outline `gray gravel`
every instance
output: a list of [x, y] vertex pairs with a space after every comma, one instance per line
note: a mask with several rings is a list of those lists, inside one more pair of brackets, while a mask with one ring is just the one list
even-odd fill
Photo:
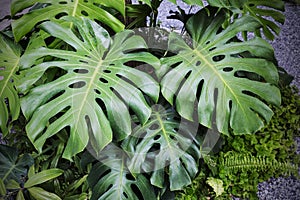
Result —
[[281, 66], [287, 70], [287, 72], [294, 76], [295, 80], [291, 83], [297, 85], [298, 88], [300, 88], [300, 69], [299, 71], [300, 63], [300, 33], [299, 35], [300, 27], [300, 5], [288, 3], [286, 3], [286, 10], [285, 12], [286, 20], [283, 26], [281, 26], [281, 32], [279, 36], [271, 43], [275, 50], [275, 54], [280, 67]]

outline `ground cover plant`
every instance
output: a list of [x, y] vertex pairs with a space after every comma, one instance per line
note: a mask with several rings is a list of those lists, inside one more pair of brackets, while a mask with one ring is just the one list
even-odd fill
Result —
[[[251, 161], [254, 155], [245, 155], [241, 150], [260, 132], [271, 138], [271, 131], [265, 128], [281, 103], [279, 78], [288, 76], [277, 65], [273, 49], [264, 38], [273, 39], [281, 31], [276, 23], [284, 23], [284, 2], [279, 0], [267, 1], [241, 0], [221, 1], [184, 1], [189, 4], [200, 6], [200, 11], [194, 14], [178, 13], [171, 17], [183, 20], [186, 31], [184, 35], [163, 30], [157, 27], [157, 13], [161, 0], [143, 0], [136, 4], [123, 0], [63, 0], [59, 1], [45, 0], [13, 0], [11, 4], [11, 25], [0, 34], [0, 127], [2, 135], [0, 153], [0, 195], [5, 199], [159, 199], [175, 197], [175, 191], [184, 191], [187, 186], [195, 182], [208, 184], [214, 188], [217, 195], [222, 195], [223, 183], [227, 192], [236, 195], [242, 190], [233, 191], [226, 173], [215, 174], [223, 167], [227, 167], [222, 155], [231, 151]], [[277, 162], [288, 168], [285, 172], [293, 173], [296, 163], [282, 163], [283, 152], [278, 152], [282, 157], [268, 163], [266, 167]], [[260, 149], [269, 144], [266, 139], [254, 152], [266, 152]], [[272, 151], [268, 156], [276, 158]], [[219, 157], [212, 156], [219, 152]], [[298, 118], [293, 123], [297, 124]]]

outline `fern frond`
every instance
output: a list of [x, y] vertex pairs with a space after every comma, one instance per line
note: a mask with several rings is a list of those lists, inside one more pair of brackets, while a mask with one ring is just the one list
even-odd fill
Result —
[[224, 157], [220, 158], [220, 163], [221, 167], [226, 169], [227, 173], [229, 173], [232, 171], [236, 172], [237, 171], [244, 171], [255, 170], [259, 171], [272, 170], [280, 172], [280, 174], [284, 174], [288, 175], [297, 174], [298, 168], [298, 166], [292, 163], [288, 162], [280, 162], [280, 161], [263, 156], [254, 156], [249, 153], [242, 154], [238, 153], [230, 152], [226, 154], [225, 153]]

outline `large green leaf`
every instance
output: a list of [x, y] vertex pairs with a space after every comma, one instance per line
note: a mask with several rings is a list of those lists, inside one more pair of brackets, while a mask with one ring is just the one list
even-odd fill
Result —
[[[278, 22], [282, 24], [284, 23], [285, 17], [282, 12], [278, 11], [284, 11], [284, 1], [280, 0], [274, 0], [270, 1], [266, 0], [226, 0], [228, 1], [220, 0], [208, 0], [208, 3], [212, 6], [228, 8], [236, 14], [241, 15], [249, 15], [257, 19], [262, 26], [262, 30], [264, 34], [268, 39], [273, 40], [274, 38], [272, 31], [278, 35], [279, 35], [280, 29], [278, 25], [274, 21]], [[259, 35], [261, 34], [258, 28], [255, 32]]]
[[111, 7], [117, 10], [124, 16], [125, 12], [125, 0], [113, 0], [113, 4], [111, 0], [95, 0], [91, 1], [83, 0], [65, 0], [61, 1], [53, 0], [13, 0], [11, 4], [11, 13], [14, 17], [16, 14], [24, 11], [24, 9], [29, 8], [38, 3], [42, 5], [35, 9], [33, 9], [18, 19], [13, 21], [12, 24], [13, 31], [16, 41], [18, 41], [25, 35], [33, 29], [35, 25], [42, 22], [47, 20], [56, 21], [62, 16], [66, 15], [76, 17], [85, 16], [93, 20], [98, 20], [107, 25], [115, 31], [118, 32], [124, 29], [124, 24], [118, 19], [107, 11], [105, 10], [103, 6]]
[[[194, 124], [186, 121], [179, 121], [180, 117], [175, 114], [172, 108], [166, 109], [160, 105], [157, 105], [153, 107], [153, 111], [151, 117], [145, 125], [137, 126], [130, 137], [123, 142], [123, 146], [131, 157], [129, 168], [132, 173], [152, 172], [151, 181], [152, 185], [163, 188], [169, 181], [171, 190], [178, 190], [191, 183], [191, 179], [196, 175], [198, 169], [197, 164], [197, 158], [199, 158], [199, 145], [195, 139], [198, 128], [198, 123]], [[168, 172], [169, 180], [164, 180], [167, 176], [166, 172]]]
[[88, 181], [92, 189], [92, 195], [91, 200], [99, 199], [100, 200], [123, 200], [128, 199], [132, 200], [145, 199], [156, 199], [155, 194], [153, 188], [145, 176], [141, 174], [133, 175], [128, 171], [127, 164], [128, 156], [119, 148], [113, 145], [108, 145], [101, 153], [100, 157], [97, 158], [101, 160], [93, 166], [90, 172], [88, 177]]
[[24, 180], [22, 180], [27, 174], [27, 172], [29, 168], [34, 162], [33, 158], [29, 155], [25, 154], [19, 157], [17, 150], [14, 148], [0, 144], [0, 177], [3, 181], [5, 183], [12, 179], [18, 182], [19, 183], [24, 183]]
[[[159, 59], [150, 54], [142, 51], [130, 53], [146, 47], [144, 40], [139, 36], [135, 36], [132, 31], [119, 32], [112, 40], [104, 29], [94, 22], [85, 18], [80, 19], [67, 17], [65, 19], [72, 21], [78, 30], [78, 34], [54, 22], [44, 22], [41, 27], [51, 35], [64, 41], [75, 49], [68, 50], [48, 49], [43, 47], [26, 52], [21, 59], [21, 68], [24, 72], [24, 76], [18, 87], [25, 95], [21, 100], [21, 106], [25, 116], [30, 120], [26, 127], [27, 135], [40, 152], [47, 138], [51, 137], [65, 127], [70, 127], [70, 136], [63, 157], [68, 159], [85, 148], [89, 139], [98, 152], [112, 140], [112, 127], [116, 133], [114, 137], [120, 141], [131, 133], [129, 108], [137, 114], [141, 123], [145, 123], [152, 111], [144, 99], [143, 93], [151, 97], [155, 102], [158, 98], [159, 86], [153, 78], [145, 73], [126, 65], [130, 61], [137, 61], [160, 65]], [[61, 75], [51, 82], [37, 86], [33, 86], [49, 68], [58, 68], [64, 70], [65, 74]], [[53, 60], [39, 63], [40, 58], [52, 56]]]
[[[21, 47], [15, 43], [6, 36], [0, 33], [0, 111], [1, 109], [0, 116], [0, 130], [5, 137], [9, 131], [9, 118], [13, 121], [17, 119], [19, 115], [20, 111], [20, 103], [18, 94], [14, 86], [16, 81], [18, 80], [16, 73], [19, 67], [19, 61], [21, 53]], [[8, 102], [8, 107], [7, 105]]]
[[[205, 9], [200, 11], [188, 21], [186, 27], [193, 40], [193, 45], [189, 46], [178, 34], [171, 33], [169, 39], [169, 50], [178, 54], [164, 59], [162, 64], [173, 68], [164, 76], [161, 83], [163, 96], [171, 103], [176, 102], [176, 107], [180, 115], [190, 120], [194, 120], [193, 116], [195, 101], [198, 105], [198, 120], [203, 126], [212, 127], [212, 123], [215, 122], [218, 130], [223, 133], [228, 134], [231, 128], [235, 134], [253, 133], [264, 126], [264, 122], [268, 122], [273, 114], [272, 110], [266, 105], [265, 101], [276, 105], [280, 105], [280, 94], [279, 89], [275, 86], [278, 81], [278, 75], [277, 70], [273, 63], [269, 61], [274, 59], [274, 53], [272, 48], [267, 42], [260, 38], [255, 38], [251, 40], [243, 42], [235, 42], [234, 38], [240, 31], [254, 30], [261, 25], [253, 18], [248, 16], [239, 18], [224, 30], [220, 31], [222, 25], [225, 19], [225, 14], [221, 9], [218, 13], [216, 9], [210, 9], [209, 17]], [[238, 55], [247, 51], [250, 56], [246, 57]]]

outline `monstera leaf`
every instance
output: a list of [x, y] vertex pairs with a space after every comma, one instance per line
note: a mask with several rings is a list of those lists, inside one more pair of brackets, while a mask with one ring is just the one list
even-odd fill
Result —
[[[28, 51], [23, 55], [20, 62], [24, 77], [17, 86], [25, 95], [21, 100], [21, 107], [26, 118], [30, 120], [26, 127], [27, 135], [40, 152], [46, 139], [54, 135], [65, 127], [69, 127], [70, 135], [63, 157], [70, 159], [74, 155], [85, 148], [90, 138], [97, 152], [107, 145], [112, 139], [112, 126], [115, 132], [114, 138], [121, 140], [131, 133], [129, 108], [137, 114], [142, 124], [150, 117], [151, 110], [144, 98], [144, 93], [156, 101], [159, 93], [159, 86], [151, 76], [134, 68], [124, 65], [130, 61], [137, 61], [160, 65], [159, 59], [150, 54], [139, 50], [147, 47], [140, 36], [135, 36], [132, 31], [119, 32], [112, 40], [106, 31], [96, 23], [86, 18], [81, 19], [66, 17], [64, 19], [72, 22], [77, 29], [78, 33], [53, 22], [45, 22], [40, 26], [51, 35], [64, 41], [74, 48], [68, 50], [48, 49], [44, 47]], [[65, 72], [49, 83], [33, 86], [50, 68], [59, 68]], [[43, 57], [48, 57], [47, 61], [39, 63]], [[54, 58], [49, 61], [49, 56]]]
[[24, 183], [25, 180], [21, 180], [27, 175], [27, 172], [30, 166], [33, 165], [34, 161], [32, 157], [28, 154], [24, 154], [24, 155], [19, 157], [17, 150], [14, 148], [0, 144], [0, 178], [6, 183], [12, 179], [18, 182], [19, 183]]
[[[221, 0], [208, 0], [209, 5], [224, 8], [228, 8], [236, 14], [249, 15], [257, 19], [258, 22], [262, 25], [262, 29], [264, 34], [268, 39], [273, 40], [274, 38], [272, 31], [278, 35], [279, 35], [280, 29], [272, 20], [274, 20], [279, 23], [283, 24], [285, 19], [284, 15], [280, 11], [284, 11], [284, 1], [280, 0], [264, 1], [266, 0], [231, 0], [227, 1]], [[260, 36], [260, 31], [258, 30], [255, 32]]]
[[126, 165], [128, 157], [121, 149], [113, 145], [109, 145], [101, 152], [100, 161], [92, 167], [91, 171], [88, 177], [88, 182], [92, 189], [92, 195], [91, 199], [93, 200], [97, 199], [102, 200], [123, 200], [128, 199], [132, 200], [147, 199], [156, 199], [155, 192], [154, 194], [153, 188], [149, 182], [146, 177], [140, 174], [133, 176], [129, 171]]
[[[18, 80], [16, 73], [19, 67], [19, 61], [21, 53], [21, 48], [6, 36], [0, 33], [0, 111], [1, 109], [0, 118], [0, 130], [5, 137], [9, 131], [8, 125], [10, 116], [12, 121], [17, 119], [19, 115], [20, 110], [20, 106], [19, 97], [17, 92], [14, 86], [16, 81]], [[7, 104], [8, 102], [9, 110]]]
[[[174, 33], [171, 33], [169, 39], [169, 49], [178, 55], [166, 58], [162, 61], [164, 66], [172, 68], [163, 78], [161, 82], [163, 96], [171, 103], [176, 103], [176, 108], [180, 115], [190, 120], [194, 120], [194, 105], [197, 104], [198, 120], [203, 126], [212, 127], [213, 122], [217, 127], [218, 131], [227, 134], [231, 128], [235, 134], [241, 134], [252, 133], [258, 130], [264, 126], [264, 122], [268, 122], [272, 116], [273, 112], [264, 102], [268, 102], [276, 105], [280, 105], [280, 94], [279, 89], [275, 86], [278, 81], [278, 75], [277, 70], [273, 63], [267, 60], [272, 60], [274, 55], [272, 47], [265, 41], [260, 38], [256, 38], [245, 42], [235, 42], [234, 38], [238, 32], [255, 30], [260, 24], [253, 18], [248, 16], [239, 18], [224, 30], [220, 30], [225, 18], [224, 12], [210, 8], [210, 13], [209, 17], [205, 9], [200, 11], [188, 21], [186, 27], [190, 34], [193, 40], [192, 47], [188, 45], [191, 41], [186, 43], [181, 37]], [[242, 57], [238, 54], [248, 52], [249, 57]]]
[[11, 12], [12, 16], [13, 16], [24, 11], [24, 9], [30, 8], [38, 3], [41, 6], [37, 7], [34, 7], [29, 12], [18, 19], [13, 21], [12, 24], [13, 31], [16, 41], [18, 41], [25, 35], [33, 29], [35, 25], [42, 22], [47, 20], [56, 21], [62, 16], [72, 16], [76, 17], [85, 16], [93, 20], [98, 20], [103, 23], [106, 24], [116, 32], [123, 30], [124, 26], [122, 22], [114, 16], [107, 11], [106, 11], [105, 7], [113, 8], [120, 12], [124, 17], [125, 13], [125, 0], [95, 0], [91, 1], [83, 0], [65, 0], [61, 1], [53, 0], [13, 0], [11, 4]]
[[194, 137], [197, 133], [198, 123], [194, 124], [186, 121], [179, 122], [178, 117], [171, 108], [166, 110], [160, 105], [153, 106], [153, 111], [151, 117], [145, 125], [137, 126], [130, 137], [125, 140], [122, 145], [131, 157], [129, 168], [132, 173], [151, 172], [151, 184], [156, 186], [162, 188], [169, 182], [165, 180], [166, 172], [168, 172], [170, 187], [171, 190], [178, 190], [191, 183], [191, 180], [197, 172], [197, 158], [199, 158], [199, 144], [195, 141]]

